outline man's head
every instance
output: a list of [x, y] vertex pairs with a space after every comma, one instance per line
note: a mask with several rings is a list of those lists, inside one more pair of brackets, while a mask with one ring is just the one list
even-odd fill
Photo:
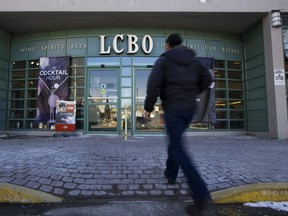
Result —
[[166, 40], [165, 45], [166, 43], [166, 49], [173, 48], [175, 46], [182, 44], [183, 40], [181, 36], [180, 35], [176, 33], [171, 33], [173, 34], [170, 34]]

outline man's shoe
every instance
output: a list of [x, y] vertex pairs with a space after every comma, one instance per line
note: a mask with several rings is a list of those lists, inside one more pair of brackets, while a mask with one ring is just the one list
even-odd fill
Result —
[[165, 178], [168, 180], [168, 184], [175, 184], [176, 183], [176, 179], [174, 179], [168, 176], [167, 172], [165, 169], [164, 174]]
[[215, 205], [214, 205], [213, 201], [208, 201], [204, 203], [202, 203], [199, 205], [196, 204], [197, 212], [199, 213], [196, 215], [203, 216], [216, 216], [218, 215], [216, 209]]

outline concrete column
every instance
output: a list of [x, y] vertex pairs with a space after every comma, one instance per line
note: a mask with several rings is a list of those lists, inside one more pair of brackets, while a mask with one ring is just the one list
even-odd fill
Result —
[[284, 139], [288, 138], [288, 132], [287, 109], [286, 85], [279, 85], [275, 84], [274, 74], [275, 70], [279, 69], [284, 71], [284, 82], [285, 81], [284, 58], [283, 54], [282, 31], [282, 27], [272, 27], [271, 22], [271, 12], [263, 18], [263, 33], [264, 41], [265, 59], [265, 63], [267, 90], [267, 98], [269, 129], [269, 137], [274, 138], [280, 139]]

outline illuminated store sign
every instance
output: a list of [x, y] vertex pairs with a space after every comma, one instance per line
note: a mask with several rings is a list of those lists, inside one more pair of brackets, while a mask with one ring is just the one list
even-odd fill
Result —
[[[154, 49], [159, 50], [160, 48], [163, 53], [165, 44], [163, 37], [163, 42], [159, 42], [159, 39], [156, 43], [150, 35], [145, 35], [141, 38], [136, 35], [130, 34], [125, 35], [123, 34], [118, 34], [113, 37], [104, 35], [100, 35], [97, 37], [89, 37], [98, 43], [91, 44], [87, 41], [83, 38], [78, 42], [73, 41], [73, 39], [67, 43], [63, 43], [63, 40], [44, 45], [42, 44], [35, 46], [25, 47], [17, 46], [18, 52], [22, 53], [26, 53], [52, 51], [57, 51], [69, 49], [72, 50], [86, 50], [88, 47], [88, 42], [90, 50], [94, 47], [99, 50], [96, 52], [100, 55], [122, 54], [126, 54], [131, 55], [136, 54], [140, 51], [147, 55], [152, 53]], [[230, 47], [230, 45], [225, 46], [224, 43], [220, 46], [212, 43], [208, 45], [204, 44], [198, 44], [198, 42], [190, 42], [186, 45], [190, 48], [196, 51], [218, 52], [236, 54], [236, 55], [241, 54], [241, 48], [238, 46], [234, 47]]]

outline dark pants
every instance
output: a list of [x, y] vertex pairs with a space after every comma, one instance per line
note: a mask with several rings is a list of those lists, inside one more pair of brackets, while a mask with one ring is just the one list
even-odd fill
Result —
[[184, 173], [187, 178], [189, 187], [192, 191], [192, 196], [195, 202], [196, 203], [200, 204], [211, 200], [211, 197], [205, 183], [202, 179], [192, 162], [183, 148], [182, 135], [190, 123], [192, 119], [193, 115], [193, 111], [185, 111], [165, 110], [165, 120], [167, 132], [169, 136], [170, 140], [168, 147], [168, 158], [166, 164], [166, 171], [169, 177], [176, 179], [178, 174], [179, 168], [180, 166]]

